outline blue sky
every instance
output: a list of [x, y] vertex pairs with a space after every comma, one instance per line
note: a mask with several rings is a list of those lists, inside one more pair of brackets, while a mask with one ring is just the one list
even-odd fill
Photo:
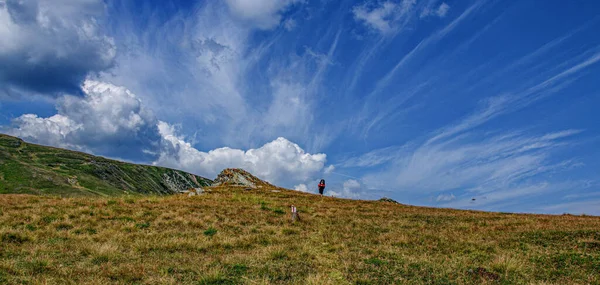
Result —
[[0, 126], [0, 131], [38, 143], [74, 149], [123, 160], [172, 167], [213, 178], [224, 167], [242, 167], [271, 182], [302, 191], [315, 192], [319, 178], [328, 180], [327, 195], [365, 199], [390, 197], [406, 204], [516, 212], [600, 214], [600, 157], [599, 138], [600, 75], [600, 4], [595, 1], [472, 1], [407, 0], [397, 1], [227, 0], [223, 1], [140, 1], [0, 0]]

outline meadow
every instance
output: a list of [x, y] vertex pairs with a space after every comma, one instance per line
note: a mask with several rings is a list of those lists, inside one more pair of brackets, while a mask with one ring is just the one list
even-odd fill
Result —
[[[281, 189], [262, 188], [250, 190], [240, 187], [209, 187], [203, 195], [189, 197], [185, 195], [155, 196], [87, 197], [66, 198], [12, 194], [0, 195], [0, 284], [600, 284], [600, 217], [564, 215], [559, 216], [477, 212], [407, 206], [389, 202], [336, 199]], [[289, 211], [291, 204], [298, 208], [301, 220], [292, 224]]]

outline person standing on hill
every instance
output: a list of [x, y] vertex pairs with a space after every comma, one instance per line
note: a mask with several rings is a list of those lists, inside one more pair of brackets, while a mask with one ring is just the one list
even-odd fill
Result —
[[323, 194], [325, 187], [325, 180], [323, 179], [321, 179], [318, 185], [318, 187], [320, 195], [324, 195]]

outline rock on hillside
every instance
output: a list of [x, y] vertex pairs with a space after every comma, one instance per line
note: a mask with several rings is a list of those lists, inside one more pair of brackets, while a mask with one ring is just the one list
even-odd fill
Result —
[[135, 194], [172, 194], [194, 188], [209, 186], [213, 182], [203, 177], [177, 170], [160, 167], [134, 164], [117, 161], [84, 153], [27, 143], [18, 138], [0, 134], [0, 193], [18, 193], [67, 196], [83, 196]]
[[380, 199], [377, 201], [384, 202], [397, 204], [401, 204], [400, 203], [390, 198], [384, 197]]
[[242, 169], [234, 168], [229, 168], [222, 171], [217, 177], [214, 181], [213, 186], [240, 186], [253, 188], [264, 187], [276, 187], [271, 184], [258, 178], [246, 171]]

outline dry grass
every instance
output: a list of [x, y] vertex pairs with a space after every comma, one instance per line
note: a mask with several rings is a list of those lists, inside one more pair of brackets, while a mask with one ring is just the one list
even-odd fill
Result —
[[[411, 207], [389, 203], [342, 200], [287, 191], [274, 193], [267, 189], [253, 190], [215, 188], [203, 195], [192, 197], [185, 196], [126, 198], [57, 198], [22, 195], [0, 195], [0, 283], [57, 284], [273, 284], [576, 284], [600, 284], [600, 217], [520, 215]], [[289, 207], [292, 203], [298, 207], [302, 220], [294, 224], [290, 222]]]

